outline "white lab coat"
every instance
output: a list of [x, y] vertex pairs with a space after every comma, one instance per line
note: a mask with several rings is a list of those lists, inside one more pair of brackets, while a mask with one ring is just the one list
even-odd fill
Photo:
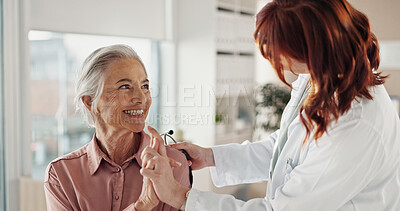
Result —
[[280, 131], [273, 133], [267, 140], [251, 143], [247, 141], [242, 144], [231, 144], [213, 147], [216, 167], [211, 168], [213, 182], [218, 187], [238, 184], [259, 182], [269, 180], [265, 198], [253, 199], [246, 202], [236, 199], [230, 195], [218, 194], [192, 189], [187, 199], [186, 210], [248, 210], [255, 211], [259, 210], [276, 211], [333, 211], [337, 210], [346, 211], [354, 210], [361, 211], [377, 211], [381, 210], [394, 211], [400, 211], [400, 120], [383, 85], [370, 89], [374, 100], [358, 99], [353, 102], [350, 110], [340, 117], [338, 121], [330, 126], [328, 132], [321, 137], [317, 143], [313, 140], [308, 141], [306, 145], [302, 147], [302, 141], [305, 135], [305, 130], [298, 117], [291, 123], [285, 121], [287, 117], [294, 109], [299, 102], [299, 95], [305, 87], [310, 75], [301, 75], [294, 83], [290, 101], [282, 116], [281, 129], [289, 123], [288, 140], [279, 157], [271, 179], [269, 175], [271, 159], [275, 144]]

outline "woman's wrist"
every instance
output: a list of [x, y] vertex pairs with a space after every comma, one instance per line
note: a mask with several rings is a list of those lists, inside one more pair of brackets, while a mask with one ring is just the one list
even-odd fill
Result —
[[180, 209], [178, 210], [184, 211], [186, 206], [187, 201], [189, 193], [190, 193], [191, 189], [190, 189], [186, 192], [185, 196], [185, 200]]
[[207, 154], [206, 158], [208, 159], [207, 161], [207, 165], [208, 167], [215, 166], [215, 162], [212, 148], [207, 148]]
[[190, 188], [188, 188], [184, 187], [179, 184], [179, 185], [175, 186], [177, 187], [177, 189], [174, 196], [172, 196], [170, 205], [178, 209], [179, 209], [185, 204], [187, 197], [187, 195], [186, 195], [190, 190]]

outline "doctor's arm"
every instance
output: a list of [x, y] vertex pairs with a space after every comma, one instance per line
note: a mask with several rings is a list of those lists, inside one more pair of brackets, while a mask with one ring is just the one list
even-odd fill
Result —
[[[189, 188], [181, 187], [181, 185], [176, 182], [171, 175], [171, 169], [168, 164], [168, 158], [163, 151], [165, 151], [165, 146], [163, 146], [161, 138], [155, 130], [149, 127], [148, 129], [159, 144], [160, 150], [157, 152], [150, 148], [146, 148], [143, 152], [141, 156], [147, 158], [148, 165], [154, 167], [153, 170], [149, 169], [141, 169], [141, 174], [146, 177], [150, 178], [153, 182], [154, 188], [160, 200], [176, 208], [180, 208], [185, 200], [185, 196]], [[257, 199], [247, 203], [241, 208], [248, 207], [252, 210], [258, 210], [253, 207], [261, 207], [261, 211], [266, 209], [265, 200], [261, 199]], [[214, 198], [220, 203], [222, 198], [223, 205], [225, 208], [224, 198], [228, 198], [228, 200], [233, 200], [239, 203], [245, 203], [235, 199], [231, 196], [227, 195], [218, 195], [221, 197]], [[249, 148], [249, 143], [242, 144], [247, 151], [253, 151], [256, 146], [264, 148], [263, 143], [260, 142]], [[188, 201], [195, 195], [200, 192], [192, 188]], [[242, 145], [237, 144], [234, 152], [241, 156], [239, 148]], [[204, 195], [212, 197], [212, 193], [210, 194], [205, 192]], [[191, 148], [186, 147], [185, 149], [190, 153]], [[274, 140], [269, 140], [263, 142], [274, 142]], [[267, 146], [269, 145], [273, 146], [273, 143], [268, 143]], [[210, 205], [210, 203], [206, 203], [203, 205]], [[187, 205], [185, 209], [189, 209]], [[200, 208], [198, 209], [202, 210], [205, 208]], [[263, 175], [264, 179], [267, 176]], [[271, 136], [275, 138], [275, 135]], [[187, 146], [193, 146], [192, 144]], [[215, 200], [211, 200], [213, 203]], [[231, 162], [237, 161], [235, 160]]]
[[[211, 167], [210, 169], [214, 184], [218, 187], [246, 183], [251, 183], [263, 181], [268, 179], [269, 166], [272, 155], [273, 149], [279, 130], [273, 133], [265, 140], [252, 143], [248, 141], [246, 141], [241, 144], [229, 144], [216, 146], [209, 148], [204, 148], [193, 144], [185, 143], [179, 143], [170, 146], [177, 149], [184, 149], [188, 152], [192, 159], [192, 168], [195, 170], [207, 167]], [[251, 174], [247, 174], [244, 172], [251, 172]]]
[[352, 206], [350, 201], [370, 183], [371, 179], [377, 176], [380, 166], [383, 161], [385, 155], [383, 147], [380, 141], [380, 134], [368, 125], [360, 122], [354, 121], [342, 125], [320, 139], [317, 144], [312, 139], [310, 144], [308, 153], [303, 163], [295, 167], [292, 171], [287, 173], [284, 184], [278, 187], [274, 194], [273, 198], [254, 199], [246, 202], [236, 199], [230, 195], [218, 194], [208, 192], [204, 192], [192, 189], [187, 200], [186, 210], [259, 210], [278, 211], [282, 210], [289, 211], [307, 210], [311, 211], [328, 210], [337, 210], [346, 206]]
[[218, 187], [247, 183], [252, 183], [266, 181], [268, 178], [270, 163], [272, 157], [274, 146], [279, 130], [273, 133], [265, 140], [254, 142], [253, 143], [246, 141], [241, 144], [229, 144], [216, 146], [212, 147], [215, 163], [215, 167], [210, 167], [211, 174], [214, 184]]
[[[187, 197], [186, 210], [266, 210], [270, 211], [275, 210], [295, 211], [300, 210], [337, 210], [346, 205], [352, 205], [349, 202], [369, 184], [372, 178], [376, 177], [385, 155], [383, 147], [380, 141], [381, 135], [367, 124], [354, 120], [341, 125], [319, 139], [317, 144], [312, 139], [308, 148], [308, 153], [303, 163], [295, 167], [292, 171], [287, 173], [284, 184], [278, 187], [274, 193], [272, 198], [253, 199], [246, 202], [236, 199], [232, 196], [223, 194], [217, 194], [209, 192], [204, 192], [192, 189]], [[157, 193], [161, 200], [168, 204], [173, 203], [180, 206], [185, 196], [181, 196], [182, 192], [187, 191], [175, 186], [171, 182], [167, 183], [158, 182], [157, 179], [166, 177], [159, 177], [169, 171], [165, 165], [158, 164], [161, 168], [156, 167], [154, 171], [142, 171], [142, 174], [151, 177]], [[157, 189], [161, 192], [168, 192], [175, 191], [180, 194], [171, 198], [165, 197], [160, 197], [159, 193]], [[157, 162], [163, 160], [156, 158]], [[164, 193], [162, 194], [168, 196], [168, 194]]]

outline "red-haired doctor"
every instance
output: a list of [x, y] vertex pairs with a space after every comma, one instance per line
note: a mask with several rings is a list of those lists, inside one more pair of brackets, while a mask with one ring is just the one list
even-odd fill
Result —
[[355, 211], [400, 210], [400, 120], [383, 85], [385, 77], [376, 71], [379, 65], [379, 46], [376, 37], [370, 30], [369, 22], [366, 16], [354, 8], [345, 0], [275, 0], [266, 5], [257, 15], [256, 30], [254, 35], [262, 55], [270, 61], [282, 81], [287, 84], [283, 72], [289, 70], [299, 75], [297, 80], [291, 85], [292, 89], [291, 98], [282, 116], [281, 127], [266, 140], [252, 143], [231, 144], [206, 148], [187, 143], [177, 144], [172, 147], [186, 150], [192, 158], [193, 169], [210, 168], [214, 184], [219, 187], [238, 184], [268, 181], [266, 197], [245, 201], [237, 200], [233, 196], [184, 188], [173, 179], [165, 150], [157, 131], [149, 129], [157, 143], [154, 148], [148, 147], [141, 156], [148, 164], [148, 168], [141, 170], [142, 175], [151, 179], [155, 192], [160, 200], [174, 207], [189, 210], [314, 211]]

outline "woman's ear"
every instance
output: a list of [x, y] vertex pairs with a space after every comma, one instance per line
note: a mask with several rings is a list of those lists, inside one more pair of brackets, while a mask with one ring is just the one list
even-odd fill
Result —
[[84, 96], [80, 99], [82, 99], [82, 101], [89, 111], [91, 111], [92, 102], [92, 98], [89, 96]]

